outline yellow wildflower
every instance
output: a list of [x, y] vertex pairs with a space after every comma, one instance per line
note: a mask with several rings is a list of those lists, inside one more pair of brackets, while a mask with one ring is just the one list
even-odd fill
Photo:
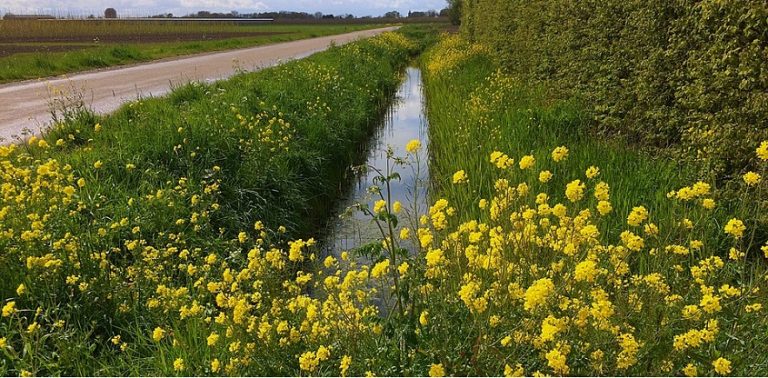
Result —
[[15, 309], [16, 302], [14, 301], [10, 301], [3, 306], [2, 311], [2, 316], [4, 317], [8, 317], [16, 312], [16, 307]]
[[551, 154], [553, 160], [557, 162], [559, 162], [567, 158], [569, 151], [567, 147], [565, 146], [559, 146], [554, 149]]
[[569, 372], [569, 367], [567, 364], [567, 357], [558, 349], [551, 349], [545, 356], [548, 362], [548, 366], [552, 368], [557, 375], [567, 375]]
[[577, 179], [567, 184], [565, 194], [568, 199], [572, 202], [577, 202], [583, 198], [585, 188], [585, 184], [582, 183], [581, 180]]
[[422, 311], [419, 317], [419, 322], [422, 326], [426, 326], [429, 322], [429, 313], [427, 310], [423, 310], [425, 311]]
[[535, 164], [535, 158], [531, 155], [526, 155], [521, 158], [519, 164], [520, 169], [524, 170], [527, 169], [532, 168]]
[[550, 278], [543, 278], [536, 281], [525, 291], [524, 298], [525, 298], [524, 307], [527, 310], [533, 310], [545, 304], [548, 298], [555, 290], [554, 284]]
[[742, 238], [746, 229], [746, 227], [742, 221], [735, 218], [731, 218], [727, 223], [724, 228], [725, 233], [730, 235], [737, 239]]
[[587, 260], [576, 265], [575, 272], [574, 278], [579, 281], [593, 282], [598, 273], [597, 264], [593, 261]]
[[166, 336], [166, 332], [163, 328], [159, 327], [157, 327], [153, 330], [152, 337], [155, 342], [159, 342], [161, 340]]
[[418, 140], [414, 139], [414, 140], [409, 141], [406, 146], [406, 151], [409, 153], [414, 153], [420, 149], [421, 147], [421, 142]]
[[504, 376], [507, 377], [521, 377], [525, 375], [525, 371], [521, 364], [519, 362], [514, 369], [510, 365], [506, 364], [504, 370]]
[[753, 186], [757, 184], [761, 181], [761, 176], [757, 173], [750, 171], [746, 173], [742, 176], [742, 177], [745, 183], [749, 186]]
[[218, 341], [220, 337], [216, 332], [212, 332], [207, 338], [207, 344], [208, 346], [212, 346], [216, 344]]
[[768, 160], [768, 141], [762, 141], [760, 145], [756, 150], [756, 153], [758, 157], [762, 160]]
[[610, 213], [613, 209], [611, 203], [607, 201], [599, 201], [597, 207], [598, 212], [602, 215], [604, 216]]
[[379, 200], [375, 202], [374, 206], [373, 211], [375, 214], [379, 214], [383, 212], [386, 208], [387, 203], [383, 200]]
[[432, 364], [429, 370], [429, 376], [432, 377], [443, 377], [445, 376], [445, 372], [444, 367], [440, 364]]
[[342, 357], [340, 364], [340, 376], [345, 377], [348, 370], [351, 364], [352, 360], [351, 356], [346, 355]]
[[712, 364], [716, 373], [722, 375], [726, 375], [730, 373], [731, 371], [731, 362], [728, 360], [724, 358], [720, 357], [712, 362]]
[[693, 377], [698, 376], [698, 371], [695, 365], [688, 363], [682, 370], [683, 374], [684, 374], [689, 377]]
[[452, 181], [455, 184], [464, 184], [468, 182], [468, 178], [466, 172], [463, 170], [459, 170], [453, 174]]
[[629, 215], [628, 214], [627, 223], [631, 226], [639, 226], [643, 222], [648, 219], [648, 213], [647, 209], [643, 206], [638, 206], [633, 208]]
[[600, 173], [599, 167], [591, 166], [586, 170], [585, 174], [588, 179], [593, 179], [597, 177]]
[[183, 359], [182, 358], [178, 358], [174, 361], [173, 366], [174, 370], [179, 372], [184, 370], [185, 368], [185, 364]]

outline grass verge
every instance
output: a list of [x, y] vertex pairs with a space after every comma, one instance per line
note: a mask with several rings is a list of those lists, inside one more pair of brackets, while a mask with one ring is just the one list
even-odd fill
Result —
[[[125, 43], [100, 45], [93, 45], [62, 52], [32, 53], [22, 53], [0, 58], [0, 83], [42, 78], [81, 71], [149, 61], [158, 59], [199, 53], [242, 48], [274, 43], [339, 34], [379, 27], [383, 25], [268, 25], [264, 26], [230, 26], [222, 30], [234, 30], [284, 34], [231, 38], [220, 40], [209, 40], [178, 42], [146, 43]], [[51, 46], [66, 46], [65, 42]]]
[[[551, 101], [546, 90], [500, 71], [486, 47], [448, 36], [423, 57], [430, 128], [431, 176], [434, 180], [433, 198], [438, 198], [420, 232], [432, 291], [424, 305], [429, 310], [432, 338], [419, 347], [439, 357], [440, 367], [458, 375], [569, 374], [580, 375], [765, 374], [765, 360], [745, 358], [753, 350], [764, 350], [766, 323], [759, 313], [765, 304], [765, 272], [758, 231], [751, 226], [757, 214], [747, 205], [717, 197], [713, 185], [695, 180], [697, 170], [661, 156], [651, 156], [614, 141], [597, 139], [588, 129], [579, 101]], [[434, 269], [430, 278], [430, 257]]]
[[192, 84], [176, 89], [166, 97], [136, 101], [103, 118], [74, 108], [61, 116], [62, 121], [41, 139], [33, 138], [23, 145], [0, 147], [2, 195], [0, 202], [0, 261], [2, 313], [0, 320], [0, 375], [257, 375], [296, 374], [300, 362], [294, 356], [309, 340], [309, 329], [277, 314], [314, 303], [304, 296], [285, 302], [303, 290], [302, 266], [316, 257], [307, 251], [314, 241], [284, 242], [313, 228], [313, 219], [324, 215], [323, 205], [333, 201], [338, 177], [367, 136], [398, 83], [402, 69], [419, 46], [396, 32], [374, 38], [330, 49], [312, 57], [213, 84]]

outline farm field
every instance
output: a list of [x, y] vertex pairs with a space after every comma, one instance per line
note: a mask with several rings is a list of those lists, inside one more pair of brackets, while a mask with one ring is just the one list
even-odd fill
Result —
[[0, 20], [0, 83], [39, 78], [87, 70], [205, 52], [233, 49], [310, 38], [381, 27], [383, 25], [363, 24], [279, 24], [265, 23], [133, 21], [39, 20]]
[[0, 375], [489, 376], [768, 376], [768, 237], [765, 213], [768, 135], [764, 119], [765, 61], [753, 59], [766, 51], [768, 5], [755, 2], [650, 3], [646, 2], [494, 1], [463, 2], [459, 31], [444, 32], [448, 25], [411, 25], [255, 73], [243, 73], [223, 82], [186, 84], [162, 98], [142, 99], [101, 117], [83, 108], [65, 112], [47, 133], [0, 149], [0, 265]]

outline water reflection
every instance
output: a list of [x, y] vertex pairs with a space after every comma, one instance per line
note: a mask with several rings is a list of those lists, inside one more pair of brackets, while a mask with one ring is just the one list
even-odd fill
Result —
[[[409, 225], [415, 218], [412, 214], [423, 214], [426, 209], [426, 180], [428, 180], [427, 155], [427, 127], [422, 90], [421, 72], [418, 68], [409, 67], [406, 71], [404, 80], [397, 92], [395, 100], [388, 110], [382, 125], [377, 129], [371, 139], [365, 161], [357, 162], [385, 171], [387, 166], [387, 151], [390, 147], [394, 152], [394, 156], [406, 156], [405, 145], [412, 139], [422, 140], [421, 160], [409, 166], [395, 166], [392, 170], [400, 174], [401, 179], [391, 181], [390, 186], [391, 202], [400, 201], [403, 205], [403, 212], [400, 216], [401, 221]], [[350, 213], [344, 211], [357, 203], [367, 203], [371, 209], [378, 196], [372, 197], [367, 190], [374, 185], [373, 179], [378, 175], [373, 171], [357, 173], [347, 191], [342, 197], [334, 212], [335, 216], [327, 228], [324, 246], [328, 254], [339, 256], [342, 251], [350, 250], [381, 238], [381, 234], [377, 226], [367, 216], [357, 211]]]

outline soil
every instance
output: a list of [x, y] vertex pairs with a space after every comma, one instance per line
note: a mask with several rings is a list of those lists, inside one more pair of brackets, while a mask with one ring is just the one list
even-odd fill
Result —
[[143, 43], [166, 42], [177, 42], [227, 39], [245, 37], [267, 36], [283, 34], [289, 34], [292, 32], [257, 32], [219, 32], [205, 33], [201, 32], [183, 33], [159, 33], [153, 34], [145, 33], [110, 35], [54, 36], [13, 36], [5, 37], [0, 34], [0, 43]]
[[[238, 38], [291, 34], [291, 32], [221, 32], [207, 33], [195, 32], [193, 33], [132, 34], [93, 36], [75, 36], [63, 37], [57, 36], [45, 37], [37, 36], [21, 37], [17, 36], [11, 37], [5, 37], [0, 34], [0, 57], [4, 57], [19, 53], [36, 53], [72, 51], [90, 47], [94, 47], [104, 44], [133, 43], [184, 42], [219, 40]], [[89, 45], [81, 45], [85, 42]]]

